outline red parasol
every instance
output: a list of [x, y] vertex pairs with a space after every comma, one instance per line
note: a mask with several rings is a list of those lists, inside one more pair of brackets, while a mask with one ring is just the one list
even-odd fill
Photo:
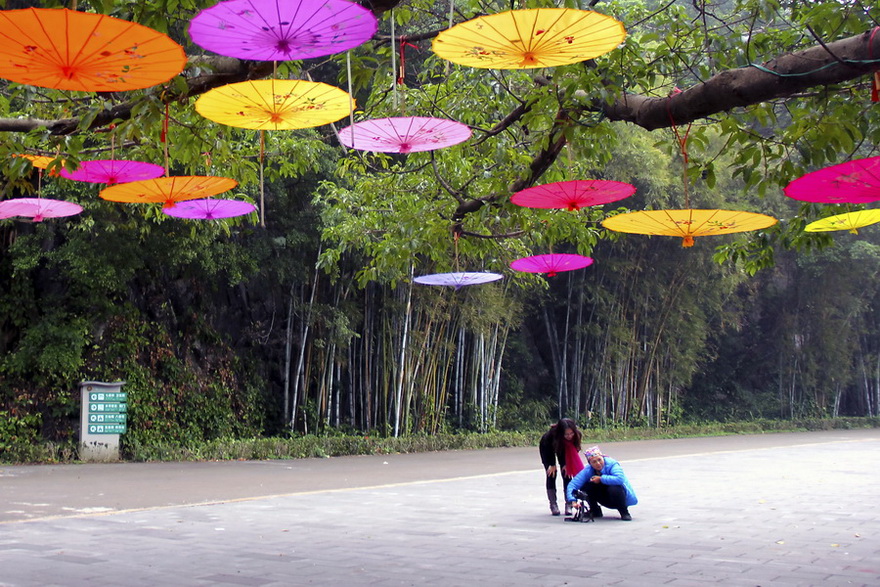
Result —
[[101, 183], [111, 185], [136, 181], [154, 179], [160, 177], [164, 174], [164, 168], [159, 165], [139, 161], [121, 160], [94, 160], [81, 162], [76, 171], [69, 171], [61, 168], [60, 176], [71, 180], [93, 183]]
[[523, 272], [536, 273], [545, 273], [551, 278], [561, 271], [568, 271], [580, 269], [588, 266], [593, 263], [593, 258], [575, 254], [562, 254], [553, 253], [520, 258], [510, 263], [512, 269]]
[[451, 120], [427, 117], [394, 117], [390, 118], [374, 119], [354, 124], [339, 131], [340, 142], [347, 147], [366, 151], [381, 152], [404, 153], [433, 150], [458, 144], [470, 138], [472, 133], [467, 125]]
[[181, 202], [170, 208], [163, 208], [163, 212], [168, 215], [180, 218], [207, 220], [236, 217], [252, 213], [257, 209], [253, 204], [237, 200], [205, 198]]
[[16, 198], [0, 202], [0, 219], [18, 216], [32, 218], [34, 222], [40, 222], [46, 218], [63, 217], [76, 215], [82, 212], [82, 207], [77, 204], [65, 201], [42, 198]]
[[182, 71], [187, 60], [182, 47], [163, 34], [144, 26], [105, 15], [61, 9], [27, 9], [0, 11], [0, 76], [18, 83], [64, 90], [99, 92], [125, 91], [150, 87], [167, 81]]
[[880, 156], [855, 160], [824, 168], [804, 175], [788, 184], [784, 191], [785, 195], [796, 200], [819, 203], [866, 203], [880, 200]]
[[360, 45], [370, 39], [377, 30], [377, 19], [368, 9], [346, 0], [226, 0], [202, 11], [193, 18], [189, 26], [189, 33], [194, 43], [215, 53], [240, 59], [270, 61], [282, 61], [312, 58], [342, 52]]
[[414, 278], [414, 282], [426, 285], [451, 286], [458, 290], [463, 286], [481, 284], [503, 279], [503, 275], [489, 272], [453, 272], [451, 273], [442, 273], [425, 275]]
[[573, 180], [575, 181], [558, 182], [531, 187], [516, 193], [511, 197], [511, 202], [524, 207], [554, 209], [563, 208], [572, 211], [585, 207], [599, 205], [623, 199], [633, 194], [637, 190], [632, 184], [607, 180]]

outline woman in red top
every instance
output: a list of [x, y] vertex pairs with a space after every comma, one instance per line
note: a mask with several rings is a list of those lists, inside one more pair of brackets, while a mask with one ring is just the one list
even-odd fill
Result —
[[[563, 490], [567, 489], [569, 481], [584, 468], [583, 462], [580, 456], [582, 434], [573, 419], [563, 418], [553, 425], [542, 437], [539, 444], [539, 449], [543, 466], [546, 474], [546, 489], [552, 515], [556, 516], [560, 515], [557, 503], [556, 479], [557, 475], [557, 461], [563, 480]], [[570, 505], [566, 501], [565, 514], [570, 516], [571, 512]]]

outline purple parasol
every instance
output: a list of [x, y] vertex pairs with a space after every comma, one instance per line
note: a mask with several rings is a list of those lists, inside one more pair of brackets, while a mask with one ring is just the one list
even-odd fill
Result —
[[607, 180], [575, 180], [573, 181], [559, 182], [535, 186], [518, 192], [512, 196], [511, 202], [524, 207], [554, 209], [562, 208], [572, 211], [585, 207], [599, 205], [623, 199], [633, 194], [637, 190], [632, 184]]
[[579, 269], [589, 266], [594, 262], [592, 258], [574, 254], [556, 254], [554, 253], [521, 258], [511, 262], [510, 266], [515, 270], [524, 272], [535, 273], [545, 273], [550, 277], [554, 276], [560, 271], [567, 271]]
[[82, 212], [82, 207], [77, 204], [65, 201], [42, 198], [16, 198], [0, 202], [0, 219], [18, 216], [32, 218], [34, 222], [40, 222], [46, 218], [73, 216]]
[[168, 215], [180, 218], [208, 220], [241, 216], [254, 212], [256, 208], [253, 204], [237, 200], [205, 198], [180, 202], [170, 208], [163, 208], [163, 212]]
[[354, 124], [339, 131], [340, 142], [347, 147], [365, 151], [380, 152], [405, 153], [434, 150], [458, 144], [471, 137], [471, 130], [467, 125], [451, 120], [427, 117], [394, 117], [390, 118], [374, 119]]
[[377, 30], [377, 21], [372, 12], [358, 4], [344, 0], [226, 0], [201, 11], [191, 20], [188, 31], [194, 43], [217, 54], [242, 59], [265, 61], [282, 61], [304, 59], [339, 53], [358, 46], [370, 39]]
[[165, 171], [162, 166], [145, 162], [125, 160], [94, 160], [81, 162], [76, 171], [72, 171], [62, 168], [59, 175], [67, 179], [92, 183], [101, 183], [111, 185], [136, 181], [153, 179], [163, 176]]
[[824, 168], [804, 175], [792, 181], [784, 190], [785, 195], [796, 200], [819, 203], [866, 203], [880, 200], [880, 156], [855, 160]]
[[426, 285], [452, 286], [458, 291], [462, 286], [481, 284], [503, 279], [503, 275], [489, 272], [454, 272], [452, 273], [442, 273], [425, 275], [414, 278], [415, 282]]

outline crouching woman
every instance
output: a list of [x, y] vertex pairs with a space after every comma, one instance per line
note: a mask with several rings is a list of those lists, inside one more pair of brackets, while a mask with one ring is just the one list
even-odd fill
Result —
[[588, 502], [592, 516], [596, 518], [603, 516], [601, 506], [619, 511], [621, 520], [626, 521], [633, 520], [627, 508], [636, 505], [638, 501], [637, 497], [619, 462], [612, 458], [603, 455], [598, 445], [583, 451], [589, 465], [575, 476], [569, 483], [566, 489], [566, 499], [569, 503], [576, 502], [575, 491], [580, 490], [586, 493]]

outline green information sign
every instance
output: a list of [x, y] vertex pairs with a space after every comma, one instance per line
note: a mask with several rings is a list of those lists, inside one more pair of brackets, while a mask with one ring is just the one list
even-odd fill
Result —
[[90, 413], [123, 413], [127, 411], [127, 404], [115, 402], [105, 403], [101, 403], [89, 402], [88, 408]]
[[127, 426], [124, 424], [89, 424], [88, 429], [89, 434], [121, 434], [126, 432]]
[[127, 415], [125, 414], [108, 413], [104, 414], [97, 414], [93, 413], [89, 415], [89, 423], [114, 423], [123, 424], [127, 423]]
[[89, 392], [89, 401], [94, 402], [127, 402], [127, 392]]

